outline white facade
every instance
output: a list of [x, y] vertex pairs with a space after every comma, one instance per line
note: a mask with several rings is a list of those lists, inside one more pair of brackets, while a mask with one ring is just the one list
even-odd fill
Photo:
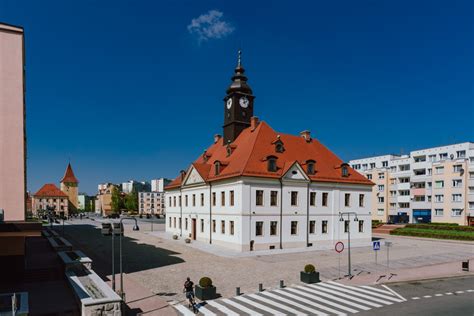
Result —
[[164, 192], [164, 188], [171, 182], [171, 180], [163, 178], [159, 178], [161, 179], [155, 179], [151, 180], [151, 191], [154, 192]]
[[375, 195], [386, 198], [382, 201], [377, 200], [372, 209], [373, 218], [386, 221], [395, 215], [406, 213], [410, 222], [454, 222], [463, 225], [469, 224], [471, 220], [474, 226], [474, 143], [466, 142], [456, 144], [413, 151], [408, 155], [397, 156], [393, 155], [388, 155], [359, 159], [350, 161], [350, 165], [373, 181], [377, 183], [379, 174], [386, 173], [386, 185], [382, 190], [376, 185], [373, 189]]
[[[313, 247], [320, 249], [333, 248], [337, 241], [347, 242], [348, 233], [344, 232], [345, 222], [340, 221], [339, 212], [357, 212], [358, 223], [352, 217], [349, 223], [352, 246], [367, 245], [371, 242], [371, 186], [365, 185], [317, 182], [310, 182], [299, 165], [295, 164], [282, 178], [282, 180], [252, 177], [238, 177], [217, 182], [205, 183], [193, 166], [189, 170], [181, 188], [167, 190], [165, 195], [167, 211], [166, 231], [179, 236], [186, 237], [240, 251], [278, 249], [282, 248]], [[349, 193], [348, 205], [344, 204]]]

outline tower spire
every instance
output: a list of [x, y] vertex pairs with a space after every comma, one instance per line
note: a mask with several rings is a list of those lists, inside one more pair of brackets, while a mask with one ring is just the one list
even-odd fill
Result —
[[241, 66], [241, 56], [242, 52], [240, 48], [238, 51], [238, 62], [237, 67], [240, 68]]

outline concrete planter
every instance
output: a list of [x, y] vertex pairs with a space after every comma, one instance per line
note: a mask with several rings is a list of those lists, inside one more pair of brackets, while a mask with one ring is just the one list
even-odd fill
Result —
[[77, 300], [81, 308], [81, 315], [84, 316], [97, 315], [118, 316], [122, 315], [121, 307], [122, 303], [120, 296], [113, 291], [93, 270], [89, 270], [82, 267], [77, 267], [66, 272], [66, 276], [75, 294]]
[[300, 281], [308, 284], [317, 283], [321, 282], [319, 276], [319, 272], [305, 273], [307, 272], [301, 271], [300, 274]]
[[198, 285], [196, 285], [195, 288], [195, 296], [201, 300], [208, 300], [216, 298], [216, 287], [212, 286], [211, 287], [203, 288]]
[[65, 272], [70, 270], [77, 266], [78, 265], [83, 266], [87, 269], [92, 269], [92, 261], [93, 260], [88, 257], [81, 251], [75, 250], [77, 251], [70, 251], [58, 252], [58, 255], [62, 261], [65, 268]]
[[61, 237], [49, 237], [47, 239], [51, 246], [56, 252], [65, 251], [71, 251], [73, 247], [72, 246], [67, 240]]
[[[29, 314], [28, 292], [19, 292], [15, 293], [17, 302], [16, 304], [17, 310], [15, 315], [20, 316], [30, 315]], [[0, 316], [12, 316], [12, 309], [11, 304], [13, 293], [0, 294]]]

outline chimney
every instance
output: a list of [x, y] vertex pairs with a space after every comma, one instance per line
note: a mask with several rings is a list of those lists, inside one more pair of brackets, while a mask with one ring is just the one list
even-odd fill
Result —
[[214, 137], [214, 143], [216, 143], [221, 139], [221, 135], [219, 134], [215, 134]]
[[301, 132], [300, 131], [300, 135], [307, 141], [305, 142], [309, 142], [311, 141], [311, 137], [310, 132], [309, 130], [305, 130]]
[[180, 173], [181, 177], [181, 181], [183, 181], [185, 177], [186, 173], [184, 170], [181, 170]]
[[259, 123], [259, 121], [258, 117], [254, 116], [252, 116], [251, 119], [251, 131], [254, 131], [257, 127]]

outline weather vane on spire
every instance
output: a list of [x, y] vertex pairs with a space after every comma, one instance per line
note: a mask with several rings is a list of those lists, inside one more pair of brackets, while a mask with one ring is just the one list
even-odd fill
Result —
[[241, 67], [241, 56], [242, 52], [240, 48], [238, 51], [238, 65], [236, 66]]

